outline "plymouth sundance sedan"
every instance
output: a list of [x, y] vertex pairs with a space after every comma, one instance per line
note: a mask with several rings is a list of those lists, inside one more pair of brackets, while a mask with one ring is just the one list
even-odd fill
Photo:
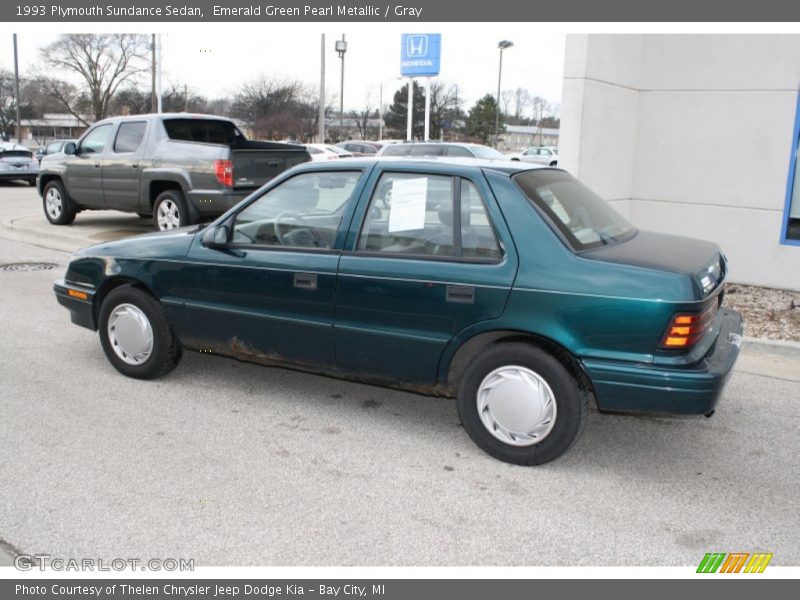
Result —
[[99, 332], [103, 349], [115, 369], [128, 376], [146, 379], [162, 376], [176, 366], [183, 350], [202, 351], [270, 365], [284, 366], [455, 399], [464, 428], [478, 446], [497, 459], [524, 465], [545, 463], [563, 454], [579, 438], [591, 398], [602, 411], [711, 415], [738, 355], [742, 328], [740, 314], [721, 306], [727, 267], [725, 257], [713, 243], [637, 230], [607, 204], [565, 171], [516, 162], [445, 159], [357, 159], [305, 164], [285, 172], [205, 228], [182, 229], [102, 244], [77, 252], [55, 290], [59, 302], [70, 310], [73, 322]]

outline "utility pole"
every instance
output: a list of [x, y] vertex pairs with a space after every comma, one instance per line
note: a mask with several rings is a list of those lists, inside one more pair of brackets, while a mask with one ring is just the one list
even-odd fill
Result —
[[158, 66], [157, 73], [157, 112], [162, 114], [162, 47], [161, 34], [158, 34], [157, 43]]
[[13, 37], [14, 63], [15, 79], [15, 102], [16, 112], [15, 116], [16, 120], [16, 133], [17, 143], [21, 145], [22, 141], [20, 114], [19, 82], [18, 52], [17, 43], [17, 34], [14, 32]]
[[513, 46], [513, 42], [507, 40], [503, 40], [498, 43], [499, 55], [498, 87], [497, 90], [496, 103], [497, 101], [494, 138], [494, 146], [496, 149], [499, 141], [499, 128], [500, 106], [501, 83], [503, 58], [503, 51]]
[[321, 67], [320, 76], [319, 99], [319, 112], [318, 116], [319, 126], [319, 143], [324, 144], [325, 142], [325, 60], [325, 34], [321, 33]]
[[188, 96], [188, 85], [184, 83], [184, 112], [188, 112], [189, 97]]
[[424, 134], [424, 141], [430, 141], [430, 120], [431, 94], [431, 90], [430, 77], [426, 77], [425, 80], [425, 95], [426, 93], [425, 102]]
[[151, 43], [150, 47], [151, 51], [151, 112], [155, 114], [158, 110], [158, 106], [156, 94], [156, 34], [151, 34]]
[[378, 112], [379, 124], [379, 136], [378, 141], [381, 141], [383, 138], [383, 111], [382, 107], [383, 103], [383, 84], [381, 82], [379, 92], [379, 108]]

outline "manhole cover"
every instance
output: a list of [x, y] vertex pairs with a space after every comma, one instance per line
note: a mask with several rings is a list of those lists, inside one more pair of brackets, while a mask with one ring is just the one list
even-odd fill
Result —
[[47, 270], [51, 270], [58, 267], [58, 265], [54, 263], [44, 262], [21, 262], [17, 263], [0, 264], [0, 270], [8, 272], [42, 271]]

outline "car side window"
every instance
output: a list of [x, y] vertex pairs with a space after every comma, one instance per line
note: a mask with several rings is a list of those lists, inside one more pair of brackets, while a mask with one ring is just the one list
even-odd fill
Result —
[[119, 128], [114, 142], [113, 149], [114, 153], [126, 153], [135, 152], [139, 147], [144, 137], [146, 126], [146, 121], [137, 121], [133, 122], [123, 122]]
[[465, 148], [458, 146], [450, 146], [447, 150], [447, 155], [453, 157], [473, 157], [473, 155]]
[[103, 152], [107, 143], [112, 128], [112, 124], [108, 123], [99, 126], [90, 131], [85, 138], [81, 141], [79, 151], [83, 154], [99, 154]]
[[453, 201], [453, 178], [449, 176], [409, 173], [384, 173], [375, 188], [362, 229], [357, 247], [359, 251], [392, 254], [454, 256]]
[[491, 259], [498, 259], [502, 256], [499, 245], [484, 202], [476, 186], [470, 180], [462, 179], [460, 204], [461, 224], [461, 248], [463, 257]]
[[320, 171], [299, 174], [281, 183], [267, 192], [250, 204], [237, 215], [234, 223], [231, 241], [236, 244], [253, 244], [265, 246], [330, 249], [333, 243], [343, 214], [361, 175], [361, 171]]
[[373, 146], [367, 145], [362, 145], [360, 149], [361, 152], [368, 155], [373, 155], [377, 153], [377, 151]]

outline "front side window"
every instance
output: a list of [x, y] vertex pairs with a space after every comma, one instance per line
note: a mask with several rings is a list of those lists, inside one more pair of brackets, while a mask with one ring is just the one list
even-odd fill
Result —
[[90, 131], [80, 143], [80, 153], [85, 154], [99, 154], [103, 152], [107, 143], [112, 127], [111, 123], [107, 124], [101, 125]]
[[467, 157], [472, 158], [473, 156], [471, 152], [465, 148], [458, 146], [450, 146], [447, 152], [448, 156], [455, 157]]
[[323, 171], [300, 174], [285, 181], [269, 191], [250, 204], [237, 215], [233, 227], [232, 242], [239, 244], [253, 244], [268, 246], [329, 249], [333, 244], [343, 214], [361, 175], [361, 171]]
[[136, 152], [144, 137], [146, 126], [146, 122], [142, 121], [124, 122], [119, 127], [114, 143], [113, 149], [115, 153], [125, 153]]
[[358, 242], [358, 250], [366, 252], [413, 255], [454, 256], [453, 201], [453, 178], [449, 176], [401, 173], [385, 173], [376, 186]]
[[573, 177], [563, 171], [543, 170], [523, 171], [513, 179], [529, 199], [543, 211], [563, 234], [574, 249], [583, 250], [615, 243], [628, 239], [635, 234], [635, 229], [616, 211], [605, 201]]

